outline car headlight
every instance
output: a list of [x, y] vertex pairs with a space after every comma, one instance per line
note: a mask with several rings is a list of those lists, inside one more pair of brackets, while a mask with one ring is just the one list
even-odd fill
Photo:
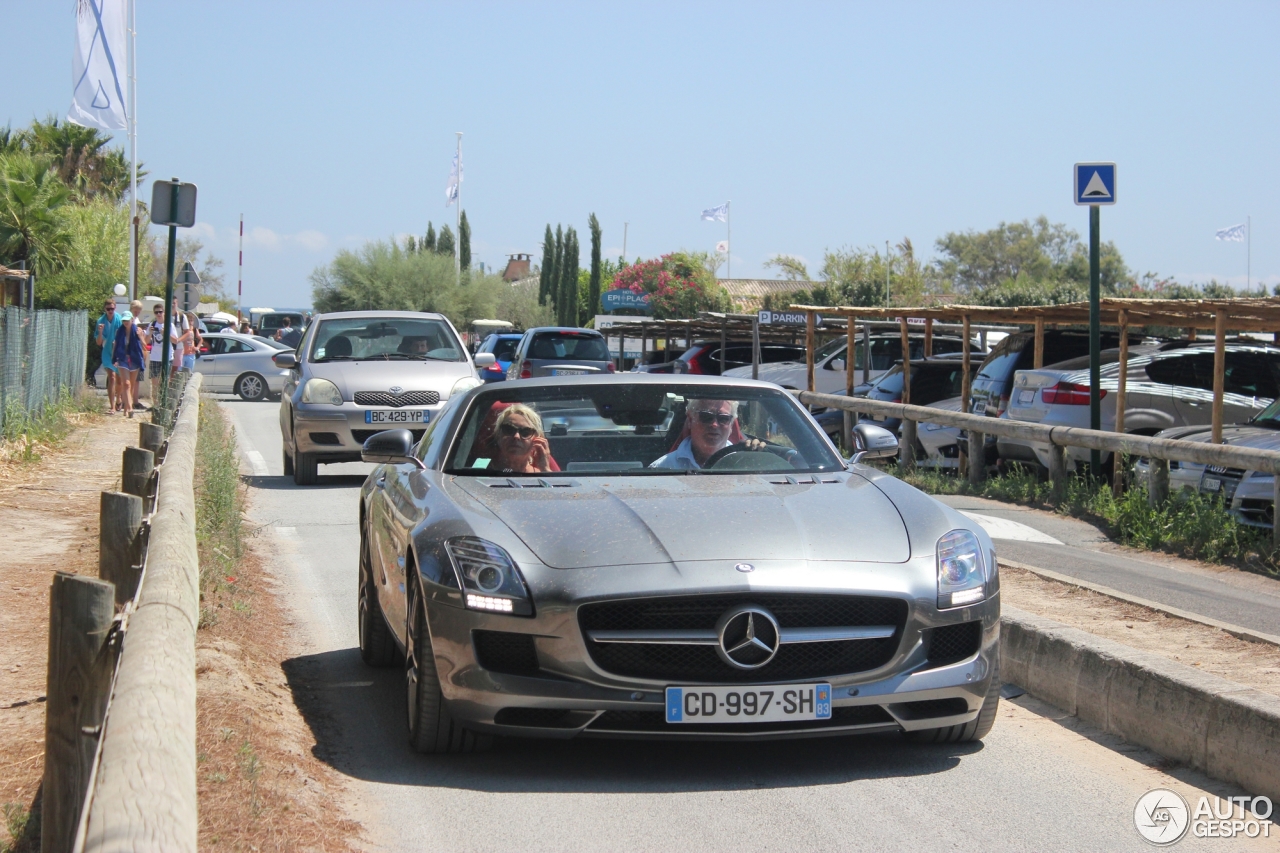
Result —
[[301, 401], [305, 403], [328, 403], [339, 407], [343, 402], [341, 394], [337, 386], [331, 381], [316, 377], [307, 381], [303, 389]]
[[495, 544], [476, 537], [460, 536], [445, 540], [444, 544], [469, 609], [526, 616], [534, 614], [527, 588], [514, 562], [504, 549]]
[[984, 563], [980, 545], [972, 532], [962, 529], [955, 529], [945, 534], [938, 540], [936, 553], [938, 586], [938, 608], [945, 609], [980, 602], [986, 597]]
[[484, 383], [480, 380], [472, 376], [460, 379], [455, 383], [450, 393], [450, 398], [457, 394], [464, 393]]

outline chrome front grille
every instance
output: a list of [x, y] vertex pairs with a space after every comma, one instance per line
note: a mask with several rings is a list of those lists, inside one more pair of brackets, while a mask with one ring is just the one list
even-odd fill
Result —
[[353, 397], [355, 404], [363, 406], [382, 406], [396, 408], [411, 406], [428, 406], [438, 404], [440, 397], [437, 391], [409, 391], [398, 394], [376, 391], [355, 392]]

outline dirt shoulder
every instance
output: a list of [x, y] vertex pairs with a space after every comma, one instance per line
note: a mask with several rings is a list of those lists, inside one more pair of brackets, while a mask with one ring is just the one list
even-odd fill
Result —
[[[0, 805], [4, 805], [8, 825], [16, 828], [37, 806], [36, 798], [43, 774], [45, 703], [50, 584], [55, 570], [97, 576], [100, 492], [119, 488], [122, 449], [138, 442], [138, 420], [105, 416], [88, 417], [58, 448], [42, 448], [39, 462], [0, 461], [0, 529], [5, 531], [6, 543], [0, 550], [0, 654]], [[6, 830], [0, 830], [0, 850], [11, 841]], [[30, 841], [32, 826], [16, 849]]]
[[1168, 615], [1160, 611], [1123, 601], [1066, 583], [1045, 578], [1028, 571], [1001, 565], [1001, 598], [1003, 603], [1145, 652], [1150, 652], [1280, 697], [1280, 647], [1238, 639], [1222, 630]]

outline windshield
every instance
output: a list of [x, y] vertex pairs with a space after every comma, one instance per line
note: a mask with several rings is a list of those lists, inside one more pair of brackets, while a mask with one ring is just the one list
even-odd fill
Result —
[[498, 339], [494, 344], [492, 351], [496, 360], [510, 362], [512, 359], [520, 339], [519, 337]]
[[1255, 425], [1263, 426], [1273, 428], [1280, 429], [1280, 398], [1278, 398], [1255, 416], [1250, 422]]
[[631, 384], [569, 384], [558, 387], [519, 388], [515, 382], [476, 395], [459, 428], [446, 468], [449, 473], [478, 476], [521, 474], [544, 476], [672, 475], [781, 472], [791, 473], [841, 470], [843, 463], [814, 425], [786, 393], [770, 389], [645, 383]]
[[597, 334], [565, 332], [537, 334], [529, 347], [528, 358], [537, 360], [570, 359], [580, 361], [611, 361], [611, 355], [603, 338]]
[[447, 325], [439, 320], [427, 318], [399, 317], [382, 319], [365, 317], [321, 320], [313, 336], [309, 359], [315, 362], [378, 360], [424, 360], [465, 361], [463, 347]]

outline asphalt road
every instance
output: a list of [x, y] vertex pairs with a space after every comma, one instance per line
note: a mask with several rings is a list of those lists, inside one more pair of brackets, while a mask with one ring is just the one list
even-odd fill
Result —
[[[227, 401], [252, 478], [251, 516], [268, 531], [273, 572], [296, 622], [298, 655], [284, 664], [285, 675], [318, 741], [315, 753], [349, 779], [349, 812], [365, 826], [365, 843], [374, 850], [621, 850], [971, 850], [1106, 851], [1150, 849], [1134, 829], [1133, 811], [1139, 796], [1154, 787], [1170, 787], [1193, 803], [1205, 791], [1223, 796], [1244, 793], [1182, 769], [1160, 771], [1155, 755], [1109, 740], [1027, 696], [1002, 703], [998, 723], [982, 745], [921, 746], [890, 736], [725, 745], [590, 741], [507, 741], [483, 755], [438, 757], [416, 755], [407, 747], [402, 676], [398, 671], [365, 669], [356, 648], [356, 495], [369, 465], [321, 466], [318, 486], [298, 490], [282, 473], [276, 404]], [[1276, 849], [1279, 842], [1203, 840], [1187, 837], [1178, 850]]]

